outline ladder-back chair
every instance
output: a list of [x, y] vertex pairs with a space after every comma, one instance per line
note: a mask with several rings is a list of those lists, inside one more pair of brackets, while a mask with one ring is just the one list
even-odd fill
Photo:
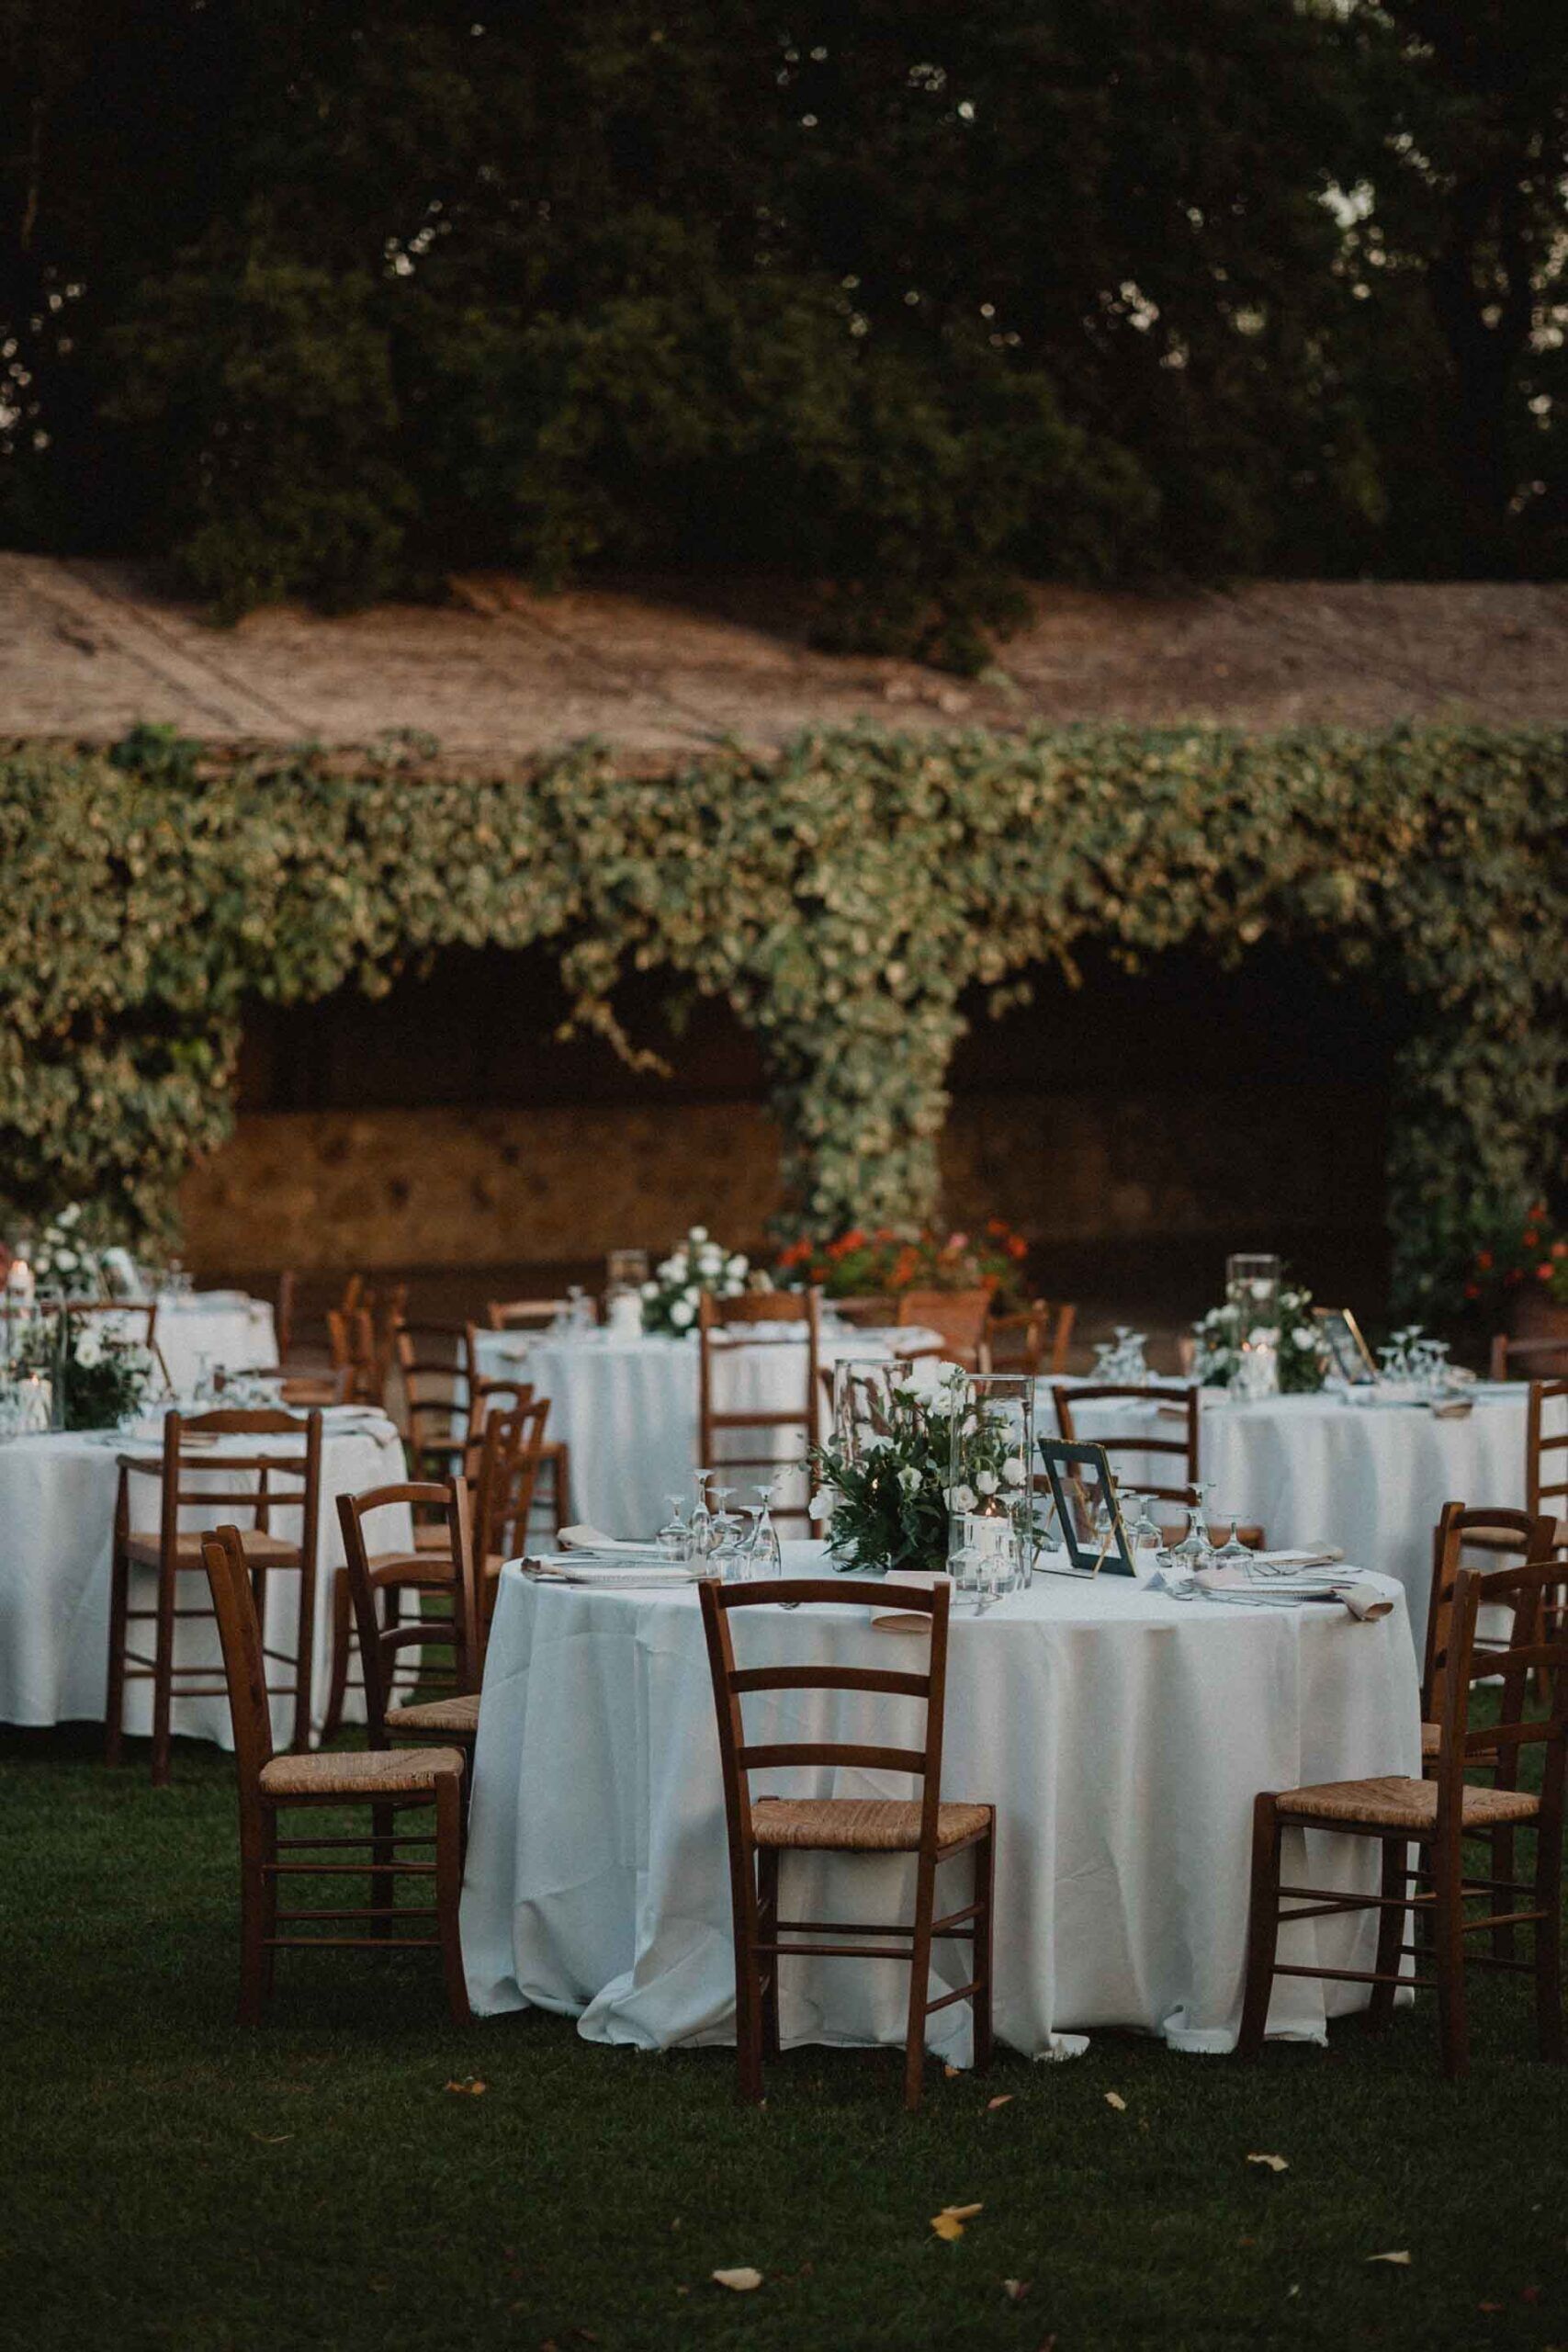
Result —
[[941, 1338], [942, 1355], [974, 1373], [982, 1370], [987, 1320], [990, 1313], [991, 1293], [984, 1288], [964, 1291], [946, 1291], [936, 1289], [911, 1289], [899, 1294], [896, 1319], [897, 1328], [920, 1327], [935, 1331]]
[[[181, 1514], [200, 1513], [203, 1532], [243, 1510], [252, 1521], [246, 1554], [259, 1622], [265, 1625], [265, 1579], [276, 1571], [299, 1577], [299, 1612], [294, 1653], [263, 1648], [264, 1662], [290, 1667], [293, 1680], [275, 1686], [274, 1695], [294, 1698], [293, 1745], [303, 1749], [310, 1742], [322, 1430], [320, 1409], [299, 1416], [281, 1408], [220, 1408], [189, 1416], [165, 1413], [160, 1458], [121, 1454], [112, 1540], [106, 1755], [111, 1766], [122, 1759], [126, 1682], [149, 1679], [152, 1684], [152, 1781], [165, 1786], [169, 1776], [173, 1698], [223, 1695], [212, 1662], [179, 1662], [175, 1656], [177, 1627], [187, 1620], [212, 1621], [209, 1605], [181, 1603], [180, 1578], [204, 1575], [201, 1532], [181, 1530]], [[156, 1529], [136, 1528], [131, 1507], [133, 1482], [157, 1481], [160, 1516]], [[131, 1577], [138, 1569], [152, 1572], [156, 1583], [152, 1607], [131, 1606]], [[152, 1656], [130, 1649], [131, 1625], [149, 1623], [154, 1629]], [[276, 1534], [272, 1521], [278, 1511], [300, 1514], [298, 1537]], [[258, 1441], [226, 1453], [211, 1446], [220, 1438]], [[287, 1448], [261, 1442], [284, 1438], [294, 1442]]]
[[[456, 1476], [443, 1483], [408, 1482], [339, 1497], [337, 1506], [358, 1639], [369, 1745], [385, 1747], [389, 1735], [424, 1736], [471, 1743], [477, 1733], [482, 1656], [476, 1601], [470, 1511], [467, 1480]], [[399, 1507], [439, 1511], [446, 1541], [446, 1552], [372, 1553], [364, 1522], [379, 1510]], [[422, 1699], [417, 1693], [434, 1684], [438, 1695]], [[399, 1697], [400, 1677], [412, 1696]]]
[[[699, 1465], [716, 1468], [723, 1484], [734, 1471], [751, 1471], [758, 1485], [773, 1482], [784, 1469], [806, 1470], [807, 1450], [817, 1440], [821, 1293], [810, 1291], [752, 1293], [724, 1298], [704, 1291], [699, 1300]], [[718, 1391], [737, 1374], [761, 1373], [782, 1362], [793, 1369], [792, 1357], [799, 1358], [799, 1381], [794, 1403], [739, 1410], [716, 1402]], [[773, 1518], [810, 1521], [804, 1492], [800, 1503], [782, 1501], [773, 1506]], [[757, 1325], [799, 1325], [783, 1337], [756, 1330]], [[777, 1432], [783, 1449], [762, 1450], [764, 1432]]]
[[[451, 2019], [470, 2022], [457, 1922], [462, 1871], [464, 1756], [452, 1747], [275, 1756], [261, 1637], [243, 1534], [227, 1524], [202, 1541], [201, 1555], [221, 1645], [235, 1746], [240, 1812], [242, 1946], [239, 2022], [257, 2025], [273, 1988], [276, 1952], [287, 1949], [427, 1949], [440, 1952]], [[355, 1876], [368, 1872], [368, 1904], [279, 1910], [280, 1882]], [[281, 1817], [311, 1807], [339, 1810], [358, 1804], [372, 1807], [369, 1833], [280, 1836]], [[411, 1877], [424, 1882], [434, 1900], [428, 1907], [396, 1904], [398, 1882]], [[434, 1834], [400, 1831], [399, 1815], [434, 1808]], [[408, 1849], [433, 1847], [434, 1858], [408, 1859]], [[434, 1921], [434, 1933], [410, 1934], [409, 1928]], [[370, 1932], [343, 1933], [344, 1928], [361, 1922]]]
[[[898, 1960], [910, 1966], [904, 2080], [906, 2107], [920, 2102], [927, 2018], [961, 1999], [973, 2001], [975, 2066], [983, 2069], [991, 2056], [995, 1811], [989, 1804], [941, 1801], [950, 1589], [945, 1580], [931, 1588], [810, 1579], [731, 1584], [705, 1578], [698, 1587], [716, 1709], [731, 1875], [739, 2097], [754, 2103], [762, 2099], [762, 2058], [779, 2050], [778, 1968], [784, 1956], [843, 1956]], [[818, 1664], [737, 1667], [730, 1621], [735, 1611], [760, 1605], [895, 1609], [930, 1621], [930, 1653], [924, 1672]], [[779, 1910], [781, 1856], [785, 1851], [912, 1855], [916, 1863], [914, 1917], [909, 1926], [784, 1918]], [[924, 1737], [919, 1747], [867, 1745], [831, 1739], [750, 1741], [744, 1727], [742, 1701], [750, 1693], [814, 1690], [911, 1697], [925, 1702]], [[749, 1777], [756, 1770], [827, 1768], [914, 1774], [922, 1783], [918, 1800], [752, 1797]], [[970, 1942], [974, 1962], [969, 1982], [932, 2000], [930, 1986], [931, 1944], [947, 1939]], [[967, 1850], [975, 1856], [974, 1898], [941, 1917], [934, 1916], [937, 1865]], [[874, 1943], [818, 1940], [823, 1936], [877, 1939]]]
[[[558, 1540], [562, 1528], [571, 1523], [571, 1472], [570, 1446], [565, 1440], [543, 1437], [538, 1454], [539, 1479], [529, 1506], [536, 1499], [547, 1513], [553, 1535]], [[534, 1402], [534, 1385], [522, 1378], [476, 1376], [471, 1385], [468, 1422], [465, 1442], [465, 1460], [477, 1461], [476, 1449], [482, 1441], [485, 1422], [494, 1409], [511, 1410]]]
[[1033, 1378], [1044, 1372], [1059, 1374], [1066, 1370], [1068, 1349], [1077, 1312], [1076, 1304], [1036, 1300], [1028, 1307], [1015, 1313], [991, 1316], [984, 1329], [984, 1369], [989, 1372], [1020, 1374]]
[[510, 1408], [491, 1408], [477, 1440], [471, 1432], [466, 1454], [466, 1473], [473, 1498], [476, 1603], [481, 1639], [487, 1634], [502, 1564], [527, 1550], [529, 1521], [538, 1487], [548, 1410], [547, 1399], [527, 1399]]
[[62, 1311], [70, 1323], [96, 1325], [105, 1336], [144, 1348], [163, 1379], [165, 1394], [173, 1385], [157, 1338], [158, 1302], [154, 1301], [99, 1298], [96, 1297], [65, 1300]]
[[1504, 1334], [1495, 1334], [1491, 1341], [1489, 1376], [1495, 1382], [1506, 1382], [1517, 1379], [1556, 1378], [1568, 1375], [1568, 1336], [1513, 1338]]
[[[1453, 1589], [1440, 1711], [1441, 1740], [1430, 1778], [1391, 1776], [1259, 1793], [1255, 1802], [1251, 1894], [1241, 2055], [1255, 2058], [1262, 2046], [1274, 1976], [1332, 1977], [1371, 1984], [1370, 2023], [1386, 2027], [1400, 1985], [1437, 1990], [1442, 2068], [1452, 2078], [1467, 2071], [1469, 2054], [1465, 1994], [1466, 1965], [1495, 1966], [1533, 1975], [1540, 2055], [1555, 2062], [1562, 2058], [1561, 1927], [1563, 1775], [1568, 1692], [1568, 1644], [1541, 1631], [1545, 1611], [1563, 1575], [1562, 1562], [1549, 1559], [1487, 1574], [1461, 1566]], [[1376, 1896], [1280, 1883], [1282, 1835], [1292, 1829], [1374, 1838], [1382, 1844], [1381, 1889]], [[1279, 1928], [1293, 1920], [1370, 1910], [1380, 1914], [1375, 1964], [1371, 1971], [1283, 1963], [1277, 1957]], [[1522, 1634], [1507, 1652], [1497, 1722], [1471, 1727], [1472, 1685], [1498, 1672], [1496, 1653], [1476, 1650], [1476, 1620], [1483, 1602], [1508, 1606]], [[1466, 1877], [1462, 1841], [1505, 1827], [1536, 1832], [1535, 1870], [1529, 1882]], [[1533, 1746], [1542, 1749], [1540, 1793], [1515, 1785], [1475, 1787], [1465, 1775], [1478, 1765], [1495, 1773], [1498, 1756]], [[1466, 1950], [1466, 1938], [1528, 1925], [1536, 1932], [1532, 1960]], [[1542, 1679], [1548, 1694], [1546, 1716], [1527, 1719], [1523, 1694], [1532, 1674]], [[1431, 1977], [1404, 1976], [1402, 1962], [1408, 1954], [1431, 1962]], [[1422, 1941], [1405, 1943], [1405, 1923], [1414, 1915], [1427, 1929]], [[1482, 1914], [1466, 1916], [1466, 1900], [1483, 1899]], [[1409, 1868], [1408, 1849], [1420, 1849], [1422, 1867]]]
[[509, 1301], [492, 1300], [487, 1302], [488, 1325], [491, 1331], [547, 1329], [557, 1318], [570, 1314], [571, 1303], [567, 1297], [514, 1299]]

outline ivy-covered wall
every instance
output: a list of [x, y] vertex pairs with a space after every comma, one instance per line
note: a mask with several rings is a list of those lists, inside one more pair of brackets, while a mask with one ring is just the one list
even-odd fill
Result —
[[[231, 758], [143, 731], [111, 752], [19, 744], [0, 756], [0, 1191], [28, 1210], [71, 1195], [100, 1199], [130, 1231], [167, 1228], [181, 1171], [230, 1131], [231, 1080], [247, 996], [310, 1001], [350, 981], [375, 991], [402, 965], [449, 944], [553, 947], [581, 1022], [617, 1038], [614, 987], [628, 968], [669, 967], [728, 1001], [761, 1039], [795, 1216], [809, 1228], [922, 1216], [933, 1209], [946, 1069], [973, 981], [1004, 1003], [1035, 965], [1099, 937], [1130, 960], [1189, 941], [1236, 958], [1266, 933], [1287, 936], [1407, 1001], [1390, 1182], [1398, 1304], [1439, 1311], [1474, 1238], [1500, 1211], [1559, 1178], [1568, 1098], [1562, 944], [1568, 908], [1568, 734], [1428, 730], [1246, 738], [1214, 730], [1104, 729], [919, 741], [867, 731], [803, 736], [774, 759], [728, 749], [656, 776], [626, 775], [604, 747], [580, 747], [523, 776], [444, 777], [409, 746], [330, 758], [309, 751]], [[1238, 1148], [1282, 1154], [1289, 1136], [1238, 1136]]]

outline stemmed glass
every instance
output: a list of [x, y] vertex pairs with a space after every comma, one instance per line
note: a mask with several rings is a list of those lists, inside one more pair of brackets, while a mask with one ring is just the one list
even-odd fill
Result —
[[699, 1467], [695, 1473], [695, 1500], [687, 1523], [693, 1556], [699, 1558], [706, 1556], [712, 1547], [713, 1513], [707, 1499], [708, 1483], [716, 1475], [712, 1468]]
[[1145, 1551], [1158, 1551], [1163, 1544], [1163, 1534], [1149, 1508], [1151, 1498], [1133, 1490], [1125, 1490], [1121, 1496], [1122, 1518], [1129, 1551], [1135, 1562], [1139, 1554]]
[[681, 1514], [682, 1496], [676, 1492], [665, 1496], [670, 1510], [670, 1519], [658, 1532], [656, 1540], [661, 1555], [674, 1563], [682, 1563], [691, 1558], [693, 1552], [692, 1530]]
[[1230, 1533], [1228, 1539], [1213, 1555], [1213, 1564], [1217, 1568], [1238, 1569], [1245, 1573], [1250, 1570], [1254, 1558], [1253, 1551], [1239, 1539], [1239, 1514], [1228, 1514], [1230, 1521]]
[[761, 1577], [776, 1577], [782, 1575], [783, 1566], [780, 1540], [771, 1516], [771, 1505], [774, 1498], [773, 1483], [754, 1486], [753, 1492], [757, 1499], [748, 1553], [755, 1574]]
[[1213, 1565], [1214, 1555], [1208, 1532], [1207, 1515], [1207, 1498], [1212, 1489], [1212, 1482], [1194, 1482], [1191, 1489], [1194, 1499], [1189, 1510], [1189, 1527], [1181, 1542], [1176, 1546], [1173, 1557], [1180, 1562], [1188, 1574], [1192, 1575]]

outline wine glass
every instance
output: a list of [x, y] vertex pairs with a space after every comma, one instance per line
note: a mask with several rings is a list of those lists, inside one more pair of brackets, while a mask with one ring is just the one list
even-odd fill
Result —
[[771, 1506], [775, 1495], [772, 1481], [753, 1487], [756, 1502], [754, 1521], [749, 1550], [755, 1573], [760, 1576], [774, 1577], [782, 1575], [783, 1568], [781, 1543], [771, 1516]]
[[1250, 1548], [1241, 1542], [1239, 1535], [1239, 1514], [1228, 1514], [1230, 1522], [1229, 1539], [1213, 1554], [1213, 1565], [1216, 1568], [1239, 1570], [1245, 1574], [1249, 1572], [1253, 1564], [1254, 1555]]
[[1207, 1516], [1207, 1498], [1212, 1489], [1211, 1482], [1193, 1482], [1191, 1489], [1194, 1499], [1189, 1509], [1189, 1525], [1185, 1535], [1175, 1550], [1175, 1558], [1181, 1562], [1187, 1573], [1193, 1575], [1213, 1565], [1213, 1553], [1208, 1532]]
[[711, 1548], [713, 1514], [707, 1499], [708, 1483], [716, 1475], [712, 1468], [699, 1467], [695, 1473], [695, 1500], [687, 1522], [693, 1555], [698, 1558], [706, 1556]]
[[679, 1493], [666, 1495], [665, 1498], [670, 1510], [670, 1518], [658, 1531], [656, 1542], [662, 1557], [673, 1563], [683, 1563], [692, 1557], [692, 1532], [682, 1515], [681, 1506], [682, 1498]]

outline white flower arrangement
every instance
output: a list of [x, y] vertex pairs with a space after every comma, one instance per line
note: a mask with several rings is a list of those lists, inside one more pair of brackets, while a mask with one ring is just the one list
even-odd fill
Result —
[[1247, 1327], [1243, 1306], [1232, 1301], [1211, 1308], [1192, 1327], [1197, 1344], [1193, 1374], [1205, 1386], [1230, 1386], [1237, 1375], [1244, 1345], [1276, 1345], [1280, 1389], [1285, 1393], [1314, 1392], [1322, 1388], [1328, 1363], [1324, 1343], [1311, 1319], [1312, 1294], [1303, 1287], [1280, 1287], [1278, 1298], [1279, 1325]]
[[641, 1287], [644, 1330], [682, 1335], [695, 1327], [702, 1295], [705, 1292], [723, 1297], [739, 1296], [746, 1290], [750, 1261], [741, 1253], [727, 1251], [710, 1237], [705, 1227], [694, 1226]]
[[33, 1249], [32, 1271], [39, 1287], [63, 1295], [96, 1292], [99, 1286], [99, 1261], [98, 1252], [88, 1247], [80, 1228], [84, 1212], [81, 1203], [68, 1204], [45, 1224]]

